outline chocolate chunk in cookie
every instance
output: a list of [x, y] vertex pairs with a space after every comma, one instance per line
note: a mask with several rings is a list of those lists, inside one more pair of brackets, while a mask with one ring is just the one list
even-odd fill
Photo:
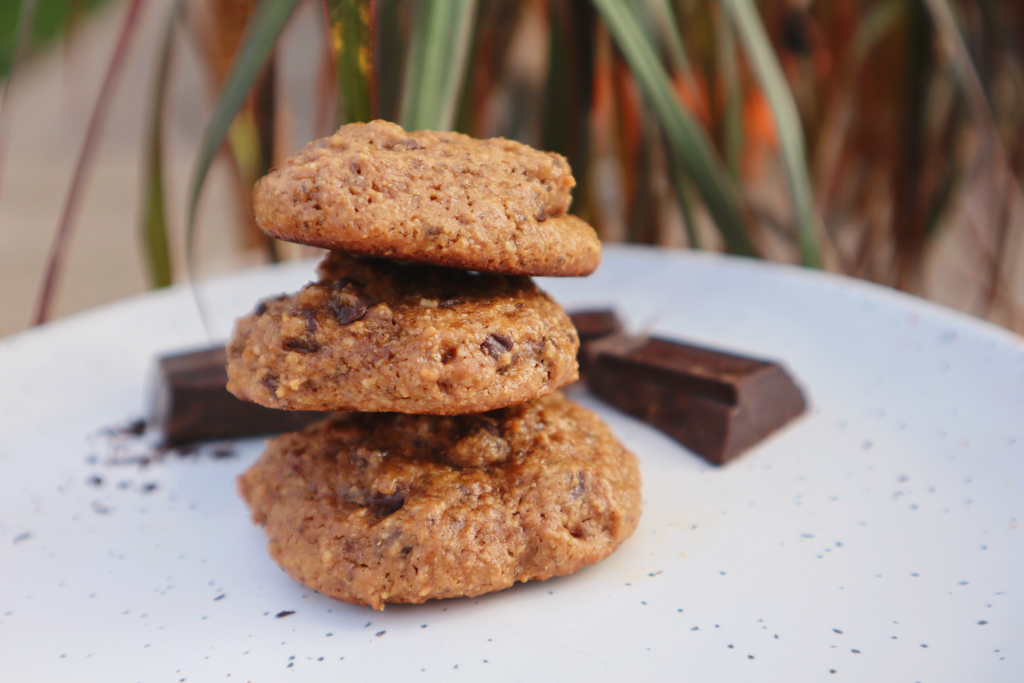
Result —
[[375, 260], [362, 260], [334, 251], [320, 265], [320, 279], [293, 295], [266, 301], [262, 312], [240, 319], [228, 348], [229, 390], [237, 396], [275, 409], [382, 411], [447, 415], [486, 411], [541, 397], [576, 379], [578, 338], [564, 311], [526, 277], [502, 276]]

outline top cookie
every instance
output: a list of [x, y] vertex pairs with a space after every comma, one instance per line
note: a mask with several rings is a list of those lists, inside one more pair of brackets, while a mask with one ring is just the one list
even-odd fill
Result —
[[394, 123], [375, 121], [345, 125], [332, 136], [313, 142], [259, 181], [254, 190], [255, 215], [260, 228], [276, 238], [360, 255], [383, 257], [470, 270], [514, 275], [579, 276], [591, 273], [600, 262], [600, 243], [592, 227], [567, 212], [575, 183], [566, 160], [558, 154], [541, 152], [514, 141], [499, 138], [479, 140], [453, 132], [420, 131], [408, 133]]

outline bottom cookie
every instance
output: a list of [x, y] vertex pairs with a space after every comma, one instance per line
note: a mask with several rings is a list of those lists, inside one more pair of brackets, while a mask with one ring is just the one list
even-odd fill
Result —
[[385, 603], [420, 603], [433, 598], [473, 596], [510, 587], [517, 581], [540, 580], [571, 573], [606, 557], [636, 530], [641, 511], [639, 465], [596, 414], [557, 394], [488, 413], [452, 417], [379, 413], [341, 413], [300, 431], [272, 439], [260, 460], [238, 478], [239, 489], [256, 522], [265, 525], [271, 557], [294, 579], [333, 598], [382, 610]]

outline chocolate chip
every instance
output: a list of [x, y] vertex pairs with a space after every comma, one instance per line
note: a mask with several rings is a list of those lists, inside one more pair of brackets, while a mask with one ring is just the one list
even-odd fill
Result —
[[302, 353], [313, 353], [319, 350], [320, 346], [315, 340], [303, 338], [284, 339], [283, 346], [286, 350], [295, 351]]
[[541, 207], [537, 213], [535, 217], [538, 222], [544, 222], [548, 217], [545, 207]]
[[455, 296], [444, 300], [439, 303], [437, 307], [444, 308], [448, 308], [465, 303], [463, 298]]
[[514, 344], [513, 340], [509, 337], [505, 335], [497, 333], [493, 333], [486, 338], [481, 345], [482, 349], [495, 360], [498, 360], [504, 353], [508, 352], [513, 348]]
[[255, 315], [262, 315], [266, 313], [267, 309], [267, 305], [265, 301], [259, 302], [254, 311]]
[[358, 287], [348, 284], [343, 290], [337, 293], [330, 303], [331, 312], [340, 324], [347, 325], [363, 318], [367, 310], [378, 302], [368, 295]]
[[403, 506], [405, 501], [402, 491], [396, 491], [389, 495], [385, 495], [378, 493], [372, 493], [367, 498], [367, 507], [373, 508], [378, 514], [382, 513], [386, 516], [395, 512]]
[[276, 388], [277, 390], [279, 384], [277, 376], [267, 374], [261, 381], [261, 384], [272, 393], [276, 393]]
[[585, 474], [582, 470], [577, 473], [577, 483], [575, 487], [570, 492], [573, 497], [576, 498], [580, 497], [583, 493], [585, 489]]
[[318, 327], [318, 322], [316, 313], [313, 309], [305, 308], [300, 311], [300, 315], [306, 320], [306, 332], [311, 335], [315, 333]]

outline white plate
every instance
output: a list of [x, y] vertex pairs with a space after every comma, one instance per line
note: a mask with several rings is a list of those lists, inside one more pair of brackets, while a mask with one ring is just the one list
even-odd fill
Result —
[[[216, 459], [209, 448], [191, 458], [171, 457], [144, 467], [108, 463], [138, 450], [138, 440], [99, 433], [145, 413], [148, 377], [155, 355], [205, 341], [188, 291], [179, 287], [111, 305], [0, 342], [0, 681], [129, 681], [466, 679], [471, 680], [1020, 681], [1024, 638], [1024, 548], [1019, 527], [1024, 501], [1024, 351], [1020, 337], [912, 297], [834, 276], [750, 261], [704, 255], [609, 247], [603, 266], [590, 279], [546, 280], [542, 285], [568, 307], [612, 302], [633, 328], [782, 360], [806, 389], [812, 406], [809, 414], [728, 467], [712, 468], [659, 433], [584, 396], [642, 461], [645, 505], [639, 531], [611, 558], [574, 576], [523, 585], [487, 597], [388, 607], [383, 613], [332, 601], [291, 581], [272, 563], [234, 490], [233, 478], [259, 454], [260, 442], [239, 443], [236, 458]], [[268, 294], [295, 289], [312, 275], [309, 263], [241, 272], [204, 285], [218, 333], [226, 336], [231, 319]]]

